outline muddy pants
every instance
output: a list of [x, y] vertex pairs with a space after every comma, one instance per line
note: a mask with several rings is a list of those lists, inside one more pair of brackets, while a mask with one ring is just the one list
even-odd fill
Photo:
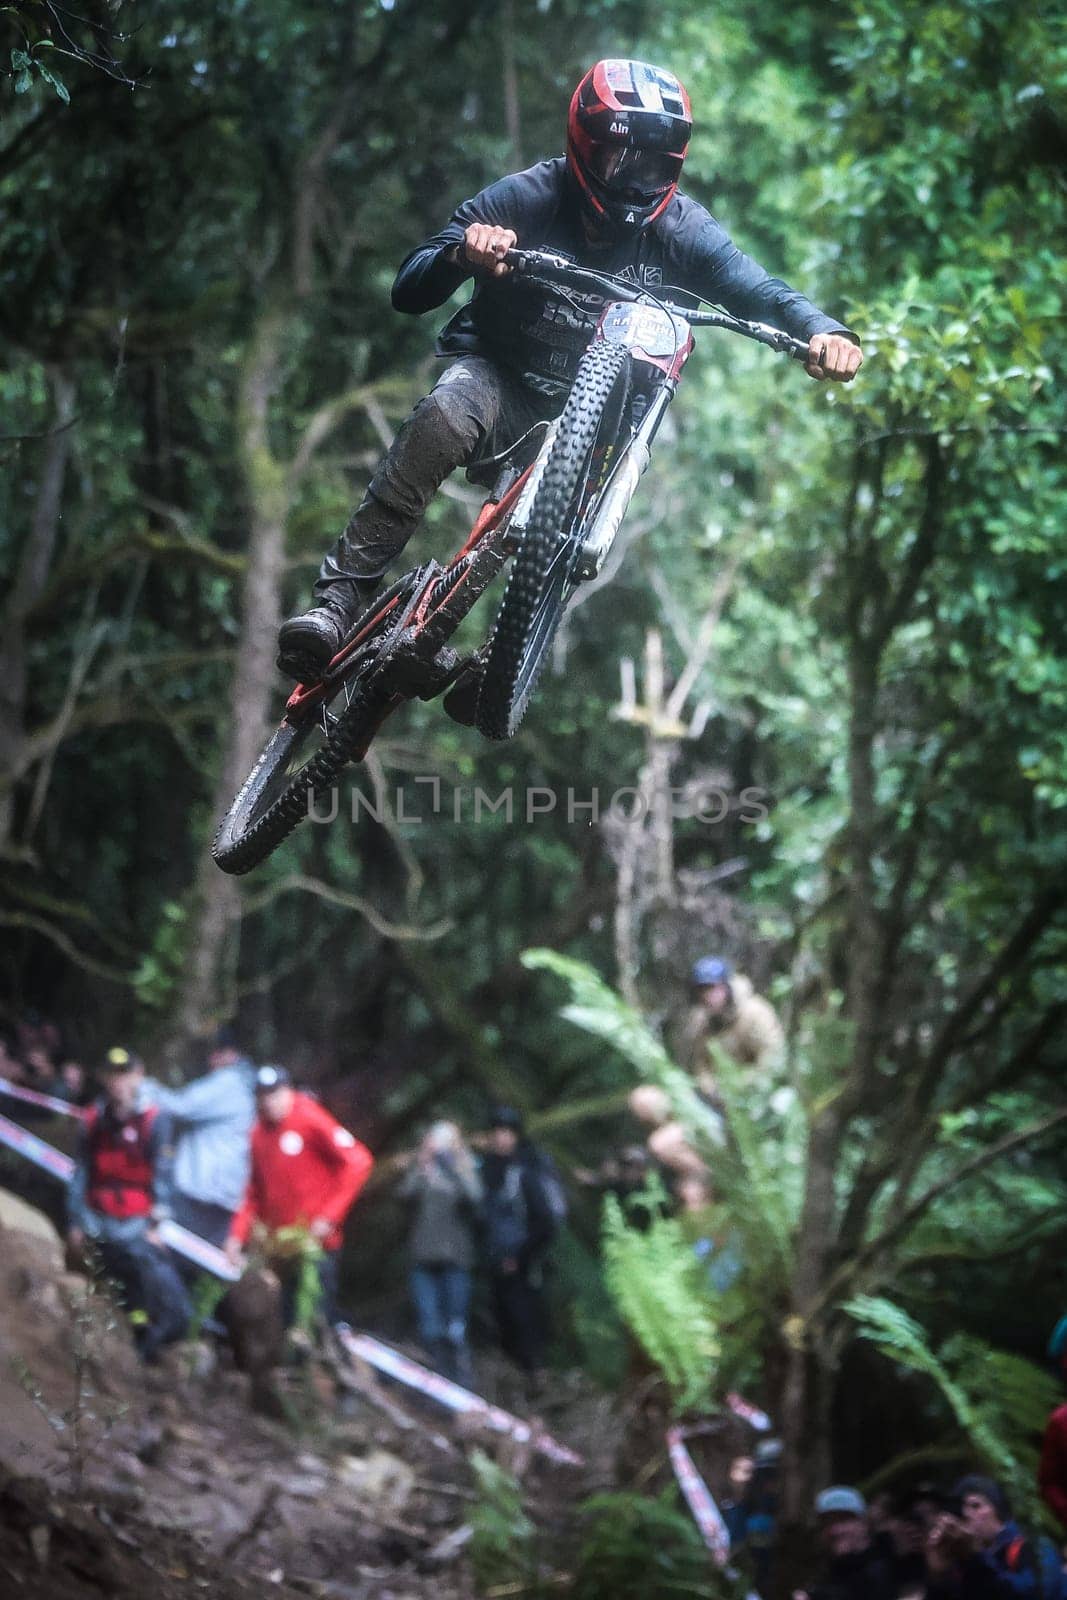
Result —
[[362, 501], [322, 565], [314, 591], [317, 603], [336, 596], [350, 612], [366, 600], [406, 545], [440, 484], [458, 466], [499, 454], [540, 421], [558, 414], [562, 401], [537, 394], [494, 363], [477, 355], [457, 358], [444, 373], [430, 394], [420, 401], [401, 427], [374, 475]]

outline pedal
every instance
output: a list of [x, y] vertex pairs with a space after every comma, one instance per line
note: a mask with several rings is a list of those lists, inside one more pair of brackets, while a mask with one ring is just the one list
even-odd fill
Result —
[[437, 653], [430, 664], [433, 670], [434, 676], [419, 694], [420, 699], [427, 701], [441, 694], [455, 678], [463, 659], [453, 647], [443, 646]]

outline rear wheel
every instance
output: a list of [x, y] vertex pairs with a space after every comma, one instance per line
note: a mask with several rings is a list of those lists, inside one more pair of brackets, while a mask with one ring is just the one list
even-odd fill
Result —
[[352, 634], [365, 630], [365, 637], [326, 698], [312, 712], [287, 714], [261, 754], [218, 829], [212, 848], [213, 861], [225, 872], [239, 876], [262, 862], [283, 842], [308, 813], [311, 801], [330, 789], [348, 762], [359, 759], [390, 706], [391, 695], [374, 683], [373, 664], [389, 647], [406, 624], [412, 579], [410, 574], [376, 600], [369, 622], [361, 617]]
[[477, 727], [491, 740], [512, 737], [522, 721], [569, 596], [586, 513], [610, 462], [608, 448], [618, 436], [629, 391], [630, 355], [625, 347], [598, 340], [587, 349], [565, 406], [519, 548], [513, 560], [489, 647], [477, 709]]

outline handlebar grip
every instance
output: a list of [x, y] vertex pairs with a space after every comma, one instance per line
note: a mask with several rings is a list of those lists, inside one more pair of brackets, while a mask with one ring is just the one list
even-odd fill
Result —
[[505, 253], [502, 259], [505, 265], [519, 272], [526, 271], [536, 272], [540, 270], [547, 270], [551, 272], [569, 271], [580, 274], [589, 271], [575, 263], [550, 251], [528, 250], [513, 248]]

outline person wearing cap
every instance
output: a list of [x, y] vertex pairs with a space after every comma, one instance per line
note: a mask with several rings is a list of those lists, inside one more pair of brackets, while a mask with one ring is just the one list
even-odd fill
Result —
[[[784, 1034], [774, 1008], [756, 993], [750, 979], [735, 971], [731, 963], [716, 954], [697, 959], [690, 972], [692, 999], [673, 1049], [677, 1060], [691, 1072], [702, 1095], [716, 1110], [722, 1102], [710, 1046], [716, 1046], [737, 1062], [765, 1075], [784, 1050]], [[652, 1130], [648, 1138], [649, 1151], [660, 1164], [677, 1173], [699, 1175], [707, 1173], [705, 1163], [693, 1148], [683, 1127], [673, 1119], [670, 1099], [660, 1086], [645, 1084], [632, 1091], [629, 1102], [631, 1113]]]
[[178, 1088], [170, 1088], [153, 1080], [145, 1080], [144, 1099], [170, 1115], [176, 1140], [173, 1207], [175, 1220], [210, 1243], [221, 1247], [229, 1235], [234, 1215], [248, 1186], [250, 1133], [255, 1119], [254, 1066], [239, 1048], [233, 1029], [226, 1024], [217, 1028], [207, 1055], [207, 1073]]
[[771, 1066], [784, 1050], [784, 1033], [772, 1005], [756, 993], [751, 980], [719, 955], [700, 957], [689, 972], [693, 999], [681, 1030], [679, 1057], [710, 1095], [718, 1092], [708, 1046], [714, 1044], [733, 1060], [762, 1072]]
[[141, 1314], [134, 1336], [139, 1352], [148, 1363], [154, 1361], [164, 1346], [183, 1337], [192, 1314], [186, 1291], [159, 1237], [159, 1224], [171, 1216], [173, 1154], [169, 1118], [157, 1107], [142, 1104], [144, 1069], [141, 1059], [125, 1047], [110, 1048], [98, 1072], [104, 1093], [87, 1114], [67, 1196], [68, 1242], [78, 1257], [90, 1246], [105, 1274], [117, 1284], [125, 1310]]
[[[257, 1119], [252, 1131], [250, 1176], [244, 1200], [233, 1221], [225, 1250], [235, 1266], [255, 1224], [274, 1237], [280, 1229], [304, 1228], [322, 1248], [319, 1264], [322, 1314], [332, 1323], [336, 1321], [335, 1302], [343, 1221], [370, 1176], [374, 1161], [370, 1151], [309, 1095], [296, 1091], [286, 1068], [274, 1065], [260, 1066], [255, 1077]], [[287, 1324], [292, 1323], [295, 1299], [292, 1273], [283, 1271], [283, 1312]]]
[[928, 1600], [1063, 1600], [1067, 1586], [1056, 1549], [1048, 1539], [1030, 1539], [1014, 1519], [1006, 1492], [996, 1480], [972, 1473], [955, 1484], [954, 1497], [961, 1510], [958, 1518], [945, 1512], [935, 1520], [927, 1539], [926, 1554], [930, 1582], [927, 1589]]
[[792, 1600], [895, 1600], [897, 1591], [889, 1565], [873, 1546], [864, 1498], [856, 1489], [846, 1486], [833, 1486], [822, 1491], [816, 1498], [814, 1510], [818, 1528], [818, 1540], [825, 1558], [823, 1571], [814, 1583], [794, 1592]]
[[531, 1394], [539, 1390], [549, 1334], [544, 1268], [546, 1254], [559, 1225], [551, 1203], [548, 1183], [558, 1184], [558, 1176], [526, 1136], [522, 1115], [510, 1106], [496, 1106], [489, 1117], [489, 1147], [482, 1164], [487, 1259], [493, 1303], [503, 1350], [526, 1374]]

